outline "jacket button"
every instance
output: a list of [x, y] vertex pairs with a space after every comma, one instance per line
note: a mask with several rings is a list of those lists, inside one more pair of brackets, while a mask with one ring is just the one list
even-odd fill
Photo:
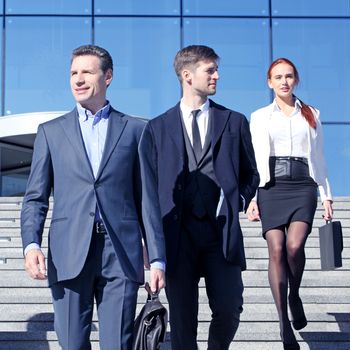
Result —
[[182, 185], [180, 184], [179, 183], [177, 187], [180, 192], [182, 189]]
[[95, 216], [95, 213], [94, 212], [90, 212], [89, 215], [93, 217]]
[[178, 220], [178, 216], [176, 213], [173, 217], [174, 221], [177, 221]]

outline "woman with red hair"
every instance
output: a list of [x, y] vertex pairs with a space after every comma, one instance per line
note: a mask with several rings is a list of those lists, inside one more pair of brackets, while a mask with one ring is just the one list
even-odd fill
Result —
[[270, 65], [268, 72], [268, 86], [274, 91], [275, 99], [271, 104], [252, 113], [250, 124], [252, 138], [260, 179], [259, 188], [255, 197], [251, 202], [247, 210], [248, 220], [255, 221], [261, 220], [263, 236], [267, 242], [269, 257], [268, 279], [279, 316], [281, 338], [285, 350], [297, 350], [301, 348], [296, 340], [288, 315], [288, 301], [294, 329], [299, 330], [308, 324], [299, 294], [299, 290], [305, 265], [305, 242], [311, 230], [317, 203], [317, 187], [324, 207], [324, 218], [329, 221], [332, 217], [332, 199], [323, 152], [323, 135], [318, 110], [304, 103], [294, 95], [293, 91], [299, 81], [299, 74], [294, 64], [286, 58], [279, 58]]

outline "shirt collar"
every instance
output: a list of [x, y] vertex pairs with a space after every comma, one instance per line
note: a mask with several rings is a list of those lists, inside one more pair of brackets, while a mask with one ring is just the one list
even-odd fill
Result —
[[94, 114], [89, 110], [82, 107], [80, 103], [77, 103], [77, 109], [80, 121], [87, 121], [89, 117], [90, 118], [94, 118], [95, 116], [100, 114], [100, 119], [108, 119], [110, 114], [110, 104], [108, 100], [107, 103], [107, 104]]
[[[190, 118], [193, 110], [194, 109], [190, 107], [185, 104], [181, 98], [180, 105], [180, 109], [182, 113], [183, 117]], [[198, 108], [196, 108], [201, 110], [201, 112], [204, 112], [209, 111], [209, 100], [207, 99], [204, 104], [203, 104]]]
[[[299, 112], [300, 111], [302, 107], [301, 102], [299, 99], [295, 98], [295, 112]], [[272, 112], [281, 112], [281, 111], [276, 101], [276, 99], [275, 98], [272, 104]]]

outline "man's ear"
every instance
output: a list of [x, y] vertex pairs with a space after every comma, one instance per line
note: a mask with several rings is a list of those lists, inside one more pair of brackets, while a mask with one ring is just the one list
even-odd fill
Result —
[[105, 74], [105, 78], [106, 84], [108, 87], [112, 81], [113, 77], [113, 71], [110, 69], [108, 69]]
[[190, 84], [191, 84], [192, 80], [192, 74], [190, 70], [188, 69], [184, 69], [181, 74], [182, 76], [182, 81], [187, 83]]

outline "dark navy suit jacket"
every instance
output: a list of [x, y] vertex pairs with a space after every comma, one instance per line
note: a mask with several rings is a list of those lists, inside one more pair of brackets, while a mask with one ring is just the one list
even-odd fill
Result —
[[[140, 159], [143, 187], [143, 210], [148, 213], [148, 220], [144, 222], [146, 231], [160, 230], [162, 224], [166, 242], [167, 262], [167, 273], [171, 274], [176, 267], [179, 240], [183, 215], [185, 179], [188, 173], [187, 158], [181, 121], [181, 114], [179, 104], [172, 108], [162, 115], [150, 121], [145, 128], [139, 145]], [[246, 207], [255, 194], [259, 181], [248, 122], [242, 114], [233, 111], [210, 101], [209, 117], [210, 115], [211, 144], [213, 155], [213, 165], [216, 178], [224, 196], [216, 219], [218, 229], [222, 237], [222, 247], [225, 258], [233, 264], [239, 265], [242, 269], [246, 268], [242, 234], [239, 222], [239, 211], [243, 209], [240, 195], [244, 196]]]

